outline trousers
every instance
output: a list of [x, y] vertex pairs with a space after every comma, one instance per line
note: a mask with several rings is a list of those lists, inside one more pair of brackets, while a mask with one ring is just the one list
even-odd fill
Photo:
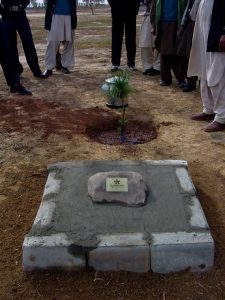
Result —
[[7, 36], [2, 22], [0, 19], [0, 63], [2, 67], [3, 71], [6, 81], [9, 86], [14, 86], [14, 85], [19, 83], [19, 77], [16, 71], [15, 70], [13, 63], [12, 64], [13, 59], [11, 54], [11, 50], [9, 46]]
[[127, 65], [130, 66], [135, 66], [136, 46], [136, 16], [123, 17], [121, 16], [113, 16], [112, 21], [112, 65], [116, 66], [120, 66], [121, 60], [122, 45], [123, 41], [124, 30], [125, 28], [125, 41], [127, 56]]
[[32, 35], [30, 27], [28, 20], [26, 16], [18, 18], [15, 17], [17, 16], [15, 16], [11, 17], [3, 18], [3, 23], [6, 30], [9, 41], [9, 44], [12, 52], [13, 62], [17, 69], [19, 75], [21, 72], [21, 65], [19, 61], [17, 45], [17, 32], [19, 33], [22, 43], [26, 59], [29, 66], [34, 76], [40, 74], [41, 72], [38, 61], [38, 58], [34, 44]]
[[202, 103], [203, 101], [203, 112], [207, 114], [215, 114], [215, 119], [213, 119], [219, 123], [224, 124], [225, 124], [225, 84], [224, 80], [225, 76], [225, 72], [224, 71], [224, 75], [218, 84], [214, 86], [210, 87], [208, 86], [207, 81], [202, 79], [200, 84]]

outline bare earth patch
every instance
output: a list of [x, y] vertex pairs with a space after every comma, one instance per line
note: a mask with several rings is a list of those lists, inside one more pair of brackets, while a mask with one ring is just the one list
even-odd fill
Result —
[[[135, 140], [139, 134], [141, 140], [144, 134], [150, 139], [142, 143], [115, 143], [119, 113], [106, 108], [104, 96], [99, 88], [109, 74], [110, 60], [110, 20], [109, 9], [99, 11], [94, 16], [84, 10], [78, 16], [78, 26], [75, 39], [80, 48], [76, 49], [76, 68], [69, 76], [54, 71], [53, 76], [46, 80], [38, 80], [32, 77], [23, 56], [21, 56], [25, 69], [22, 81], [33, 93], [33, 97], [22, 97], [9, 94], [1, 70], [0, 77], [0, 210], [0, 299], [59, 300], [64, 299], [95, 300], [128, 300], [147, 299], [178, 300], [225, 299], [225, 183], [225, 131], [214, 134], [206, 133], [202, 130], [208, 123], [191, 121], [189, 116], [202, 110], [199, 91], [184, 94], [174, 85], [170, 87], [159, 87], [159, 77], [154, 78], [142, 76], [139, 49], [136, 63], [139, 71], [130, 73], [130, 81], [134, 89], [129, 98], [129, 106], [125, 117], [128, 121], [127, 128], [132, 128], [132, 136], [128, 139]], [[22, 245], [24, 237], [29, 231], [39, 207], [47, 176], [47, 165], [54, 162], [74, 160], [151, 160], [175, 159], [188, 160], [189, 170], [214, 238], [216, 247], [215, 266], [210, 272], [199, 274], [192, 274], [187, 271], [167, 275], [147, 274], [135, 274], [123, 272], [98, 273], [91, 270], [72, 274], [48, 273], [26, 274], [22, 267]], [[44, 52], [46, 41], [46, 33], [43, 29], [43, 15], [33, 17], [29, 15], [34, 33], [35, 41], [41, 48], [39, 55], [41, 64], [44, 69]], [[140, 12], [138, 19], [138, 27], [143, 17]], [[110, 129], [114, 131], [114, 137], [109, 138]], [[90, 31], [96, 32], [92, 40]], [[125, 52], [122, 63], [126, 64]], [[107, 132], [106, 139], [103, 132]]]

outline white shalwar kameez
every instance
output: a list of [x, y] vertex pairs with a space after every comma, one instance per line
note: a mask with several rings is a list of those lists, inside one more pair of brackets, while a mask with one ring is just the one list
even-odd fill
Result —
[[193, 40], [189, 63], [188, 76], [198, 76], [201, 80], [201, 94], [203, 105], [203, 112], [206, 114], [215, 114], [215, 120], [219, 123], [225, 124], [225, 52], [207, 52], [207, 46], [208, 36], [210, 28], [214, 0], [201, 0], [198, 11], [196, 19], [195, 27], [193, 36]]
[[62, 66], [69, 69], [73, 69], [74, 65], [74, 32], [71, 28], [71, 16], [65, 15], [53, 15], [51, 25], [51, 29], [48, 33], [47, 42], [47, 46], [45, 58], [45, 65], [47, 70], [52, 70], [56, 65], [56, 55], [61, 43], [63, 43], [63, 49], [61, 55], [61, 60]]
[[153, 37], [152, 30], [152, 26], [150, 20], [150, 15], [149, 13], [145, 13], [143, 22], [141, 26], [140, 33], [139, 47], [141, 48], [141, 57], [143, 68], [144, 71], [152, 68], [156, 70], [160, 71], [160, 58], [159, 53], [155, 48], [155, 38]]

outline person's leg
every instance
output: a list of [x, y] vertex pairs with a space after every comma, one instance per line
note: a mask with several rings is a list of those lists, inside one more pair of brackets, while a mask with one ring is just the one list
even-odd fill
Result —
[[[221, 79], [221, 81], [215, 86], [208, 88], [210, 91], [212, 97], [213, 103], [213, 111], [215, 115], [214, 120], [205, 127], [204, 131], [209, 132], [215, 132], [225, 130], [225, 84], [223, 79]], [[224, 78], [225, 74], [224, 75], [222, 78]]]
[[115, 66], [120, 66], [121, 55], [123, 38], [124, 26], [124, 22], [122, 18], [120, 17], [113, 17], [112, 20], [112, 65]]
[[153, 69], [159, 71], [160, 71], [160, 55], [158, 51], [154, 48], [153, 51]]
[[35, 48], [31, 31], [29, 23], [26, 17], [22, 19], [17, 21], [17, 30], [20, 36], [23, 46], [23, 47], [27, 62], [34, 76], [38, 76], [41, 75], [41, 70], [39, 65], [37, 53]]
[[225, 84], [224, 80], [225, 72], [224, 73], [223, 80], [220, 81], [219, 84], [214, 87], [211, 87], [211, 91], [214, 102], [214, 108], [215, 118], [214, 120], [219, 123], [224, 124], [225, 124]]
[[208, 115], [213, 115], [214, 113], [214, 102], [211, 90], [208, 86], [206, 80], [201, 79], [200, 87], [202, 103], [203, 105], [203, 113], [207, 114]]
[[128, 67], [134, 67], [135, 65], [136, 47], [136, 16], [130, 16], [132, 17], [128, 17], [125, 21], [125, 37], [127, 56], [127, 63]]
[[73, 69], [74, 67], [75, 60], [74, 59], [74, 37], [72, 33], [72, 39], [73, 40], [62, 43], [64, 44], [63, 52], [62, 50], [61, 57], [62, 67], [65, 68], [69, 69]]
[[171, 66], [174, 74], [177, 80], [178, 84], [178, 85], [180, 88], [184, 88], [186, 84], [185, 85], [185, 80], [187, 76], [188, 62], [185, 58], [181, 56], [173, 55], [172, 59], [172, 63]]
[[10, 91], [13, 93], [17, 93], [21, 95], [31, 95], [32, 93], [24, 88], [20, 83], [19, 76], [14, 64], [12, 63], [14, 62], [10, 46], [8, 42], [8, 38], [5, 31], [1, 21], [0, 22], [0, 63], [2, 67], [5, 78], [7, 83], [10, 87]]
[[152, 48], [148, 47], [142, 47], [141, 50], [141, 57], [143, 69], [143, 74], [148, 70], [152, 69], [153, 67], [153, 53]]
[[56, 55], [59, 48], [60, 42], [51, 41], [48, 39], [46, 51], [45, 56], [45, 66], [46, 70], [51, 71], [55, 68], [56, 64]]
[[17, 38], [16, 25], [15, 20], [5, 20], [4, 18], [3, 23], [3, 25], [7, 35], [7, 39], [10, 47], [11, 52], [11, 56], [13, 60], [12, 64], [13, 64], [15, 68], [15, 72], [16, 70], [18, 74], [21, 74], [23, 70], [23, 68], [19, 61], [19, 57], [17, 45]]
[[172, 55], [160, 55], [161, 74], [161, 80], [160, 84], [163, 85], [168, 85], [172, 83], [171, 66]]

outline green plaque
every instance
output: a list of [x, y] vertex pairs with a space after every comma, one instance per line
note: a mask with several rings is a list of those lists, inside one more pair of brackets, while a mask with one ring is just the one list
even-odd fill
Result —
[[128, 178], [122, 178], [118, 177], [114, 178], [110, 177], [112, 178], [106, 178], [106, 191], [109, 192], [128, 192]]

